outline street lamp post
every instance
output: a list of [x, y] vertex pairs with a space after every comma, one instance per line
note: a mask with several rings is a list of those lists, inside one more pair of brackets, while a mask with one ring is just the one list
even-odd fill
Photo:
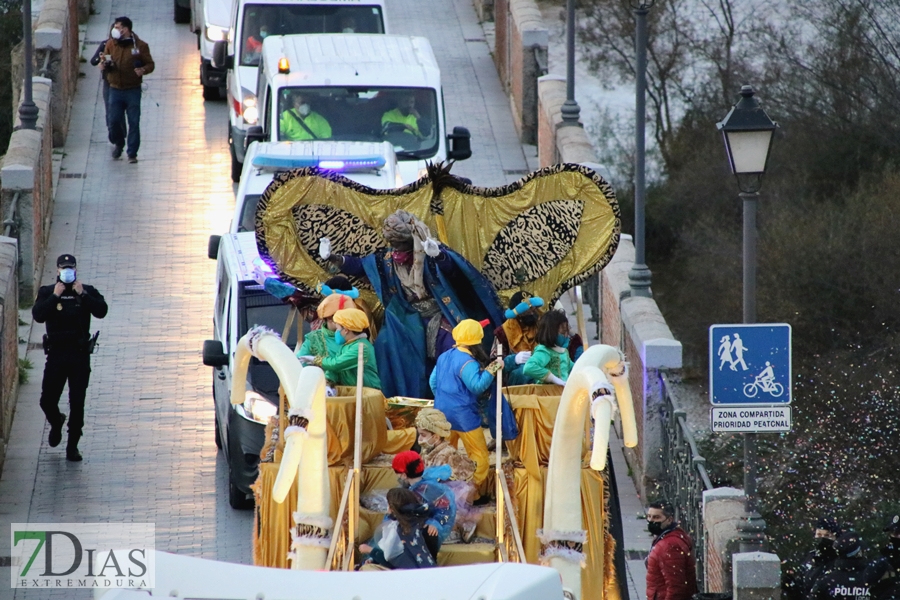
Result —
[[[757, 230], [756, 221], [758, 200], [762, 177], [765, 173], [773, 134], [778, 125], [771, 120], [754, 97], [754, 90], [749, 84], [741, 87], [741, 99], [716, 127], [722, 132], [731, 169], [737, 179], [743, 206], [743, 322], [749, 324], [756, 323], [756, 268]], [[765, 524], [758, 511], [756, 483], [756, 441], [754, 433], [744, 433], [744, 488], [748, 518], [739, 527], [741, 532], [740, 547], [741, 552], [762, 551], [765, 547]]]
[[632, 296], [651, 297], [651, 272], [646, 264], [645, 251], [645, 195], [646, 191], [645, 170], [645, 142], [647, 42], [647, 15], [655, 0], [632, 3], [636, 20], [635, 50], [636, 92], [635, 138], [634, 237], [635, 259], [628, 276]]
[[24, 56], [24, 72], [23, 101], [18, 111], [22, 129], [35, 129], [39, 110], [33, 101], [33, 54], [32, 31], [31, 0], [23, 0], [23, 34]]
[[560, 126], [582, 126], [579, 121], [580, 109], [575, 98], [575, 0], [567, 0], [566, 39], [567, 60], [566, 67], [566, 99], [561, 108], [562, 121]]

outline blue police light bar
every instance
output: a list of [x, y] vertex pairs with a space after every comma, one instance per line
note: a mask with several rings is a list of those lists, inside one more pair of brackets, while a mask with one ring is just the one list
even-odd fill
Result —
[[384, 157], [375, 155], [369, 156], [291, 156], [262, 154], [254, 158], [252, 164], [254, 168], [281, 170], [310, 167], [318, 167], [324, 170], [340, 171], [346, 172], [379, 170], [385, 167], [386, 161]]

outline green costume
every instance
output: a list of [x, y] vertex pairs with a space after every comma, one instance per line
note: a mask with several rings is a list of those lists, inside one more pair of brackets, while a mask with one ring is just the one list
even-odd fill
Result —
[[302, 344], [296, 352], [296, 356], [306, 356], [333, 357], [337, 356], [340, 351], [341, 347], [335, 340], [335, 333], [323, 325], [320, 329], [315, 330], [306, 335]]
[[[306, 141], [320, 139], [331, 139], [332, 131], [330, 125], [326, 119], [318, 113], [310, 112], [306, 117], [302, 117], [295, 109], [289, 109], [282, 113], [279, 120], [280, 139], [291, 141]], [[301, 123], [305, 124], [305, 129]]]
[[422, 137], [418, 127], [417, 118], [411, 113], [405, 116], [399, 109], [395, 108], [383, 114], [381, 121], [382, 126], [388, 123], [398, 123], [406, 126], [410, 132], [415, 134], [418, 137]]
[[564, 381], [566, 381], [571, 371], [573, 363], [566, 349], [555, 347], [551, 349], [539, 343], [535, 348], [532, 355], [524, 365], [524, 375], [538, 383], [542, 383], [548, 373], [552, 373]]
[[375, 351], [374, 347], [368, 339], [363, 337], [347, 342], [341, 346], [336, 356], [317, 358], [316, 363], [325, 371], [326, 379], [333, 382], [339, 386], [357, 386], [357, 365], [358, 345], [362, 344], [364, 348], [363, 359], [364, 363], [363, 378], [363, 386], [381, 390], [381, 383], [377, 369]]

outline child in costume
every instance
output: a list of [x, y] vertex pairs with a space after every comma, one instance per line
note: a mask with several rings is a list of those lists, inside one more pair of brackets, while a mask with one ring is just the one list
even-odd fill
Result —
[[[388, 514], [371, 542], [359, 545], [360, 551], [369, 555], [368, 563], [391, 569], [402, 569], [425, 568], [436, 566], [435, 558], [427, 546], [423, 532], [427, 507], [422, 504], [418, 495], [406, 488], [393, 488], [387, 492]], [[367, 571], [365, 563], [362, 568]]]
[[336, 311], [332, 319], [337, 328], [333, 335], [340, 348], [336, 356], [321, 356], [305, 355], [298, 357], [302, 363], [318, 365], [325, 371], [326, 379], [340, 386], [357, 386], [357, 367], [358, 345], [364, 345], [363, 358], [364, 365], [363, 386], [381, 390], [381, 384], [378, 374], [374, 348], [367, 338], [368, 319], [363, 311], [355, 308], [348, 308]]
[[298, 358], [305, 356], [321, 357], [336, 357], [340, 351], [340, 346], [335, 339], [335, 335], [338, 325], [333, 321], [333, 317], [338, 310], [356, 308], [354, 301], [348, 296], [336, 293], [325, 297], [318, 305], [316, 313], [321, 323], [320, 327], [315, 329], [305, 336], [304, 341], [295, 353]]
[[467, 543], [471, 541], [481, 514], [472, 504], [476, 490], [470, 481], [474, 475], [475, 463], [459, 453], [456, 447], [452, 446], [447, 440], [451, 433], [451, 426], [445, 415], [439, 410], [432, 408], [424, 408], [419, 411], [415, 421], [418, 432], [418, 440], [422, 449], [421, 456], [426, 467], [449, 465], [452, 470], [451, 481], [441, 481], [453, 491], [457, 506], [456, 527], [462, 540]]
[[452, 469], [446, 465], [426, 469], [419, 453], [409, 450], [397, 454], [392, 461], [392, 468], [399, 476], [400, 484], [414, 492], [428, 505], [428, 513], [425, 523], [425, 535], [426, 541], [435, 558], [441, 546], [452, 530], [456, 519], [456, 503], [454, 494], [442, 481], [450, 480]]
[[465, 318], [452, 331], [455, 346], [440, 356], [430, 378], [430, 383], [435, 399], [434, 407], [442, 412], [450, 423], [452, 430], [449, 442], [452, 447], [461, 439], [468, 455], [475, 462], [475, 470], [472, 480], [473, 485], [480, 490], [489, 473], [489, 452], [482, 428], [482, 419], [478, 397], [490, 388], [503, 364], [500, 360], [490, 362], [481, 345], [484, 334], [482, 325], [477, 321]]
[[539, 323], [537, 337], [538, 344], [532, 355], [525, 364], [523, 369], [524, 375], [536, 383], [549, 383], [559, 385], [564, 385], [572, 369], [573, 362], [569, 355], [568, 348], [570, 341], [568, 320], [564, 312], [560, 310], [551, 310], [542, 316]]

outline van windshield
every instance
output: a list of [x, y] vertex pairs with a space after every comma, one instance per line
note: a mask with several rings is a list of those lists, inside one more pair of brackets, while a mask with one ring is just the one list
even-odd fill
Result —
[[351, 6], [304, 4], [248, 4], [245, 8], [243, 17], [241, 57], [240, 64], [244, 66], [259, 66], [263, 38], [272, 35], [339, 33], [355, 33], [378, 34], [385, 32], [381, 8], [376, 5], [355, 5]]
[[437, 95], [431, 88], [344, 87], [282, 87], [278, 95], [278, 141], [336, 140], [341, 141], [376, 142], [387, 141], [392, 144], [400, 160], [417, 160], [435, 156], [439, 143]]

